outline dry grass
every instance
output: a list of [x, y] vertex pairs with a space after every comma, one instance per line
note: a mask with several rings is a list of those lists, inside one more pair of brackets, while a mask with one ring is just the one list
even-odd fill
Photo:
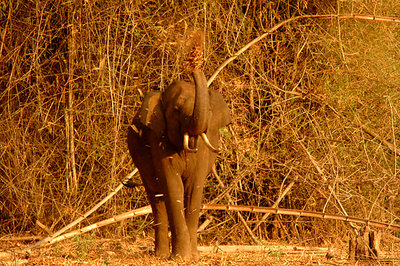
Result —
[[[194, 29], [205, 31], [204, 69], [208, 77], [226, 59], [247, 43], [281, 21], [301, 14], [338, 14], [358, 13], [400, 17], [400, 4], [395, 0], [381, 1], [377, 4], [369, 1], [269, 1], [266, 5], [255, 1], [209, 1], [177, 4], [173, 1], [142, 1], [35, 1], [9, 1], [0, 5], [0, 136], [0, 220], [2, 233], [24, 234], [28, 231], [40, 235], [45, 233], [34, 224], [37, 219], [54, 232], [82, 214], [113, 189], [132, 168], [125, 142], [125, 132], [145, 93], [152, 89], [163, 89], [175, 78], [187, 78], [183, 68], [185, 42]], [[296, 183], [280, 203], [281, 207], [331, 212], [395, 223], [399, 215], [398, 156], [378, 139], [365, 132], [359, 125], [364, 124], [396, 147], [399, 134], [400, 72], [399, 25], [392, 23], [332, 19], [327, 20], [303, 20], [288, 24], [252, 47], [224, 69], [214, 81], [212, 88], [221, 91], [229, 105], [234, 118], [231, 128], [223, 130], [222, 147], [216, 166], [225, 188], [211, 174], [205, 192], [205, 201], [229, 203], [223, 193], [228, 192], [233, 203], [248, 205], [271, 206], [290, 183]], [[282, 216], [271, 216], [253, 232], [260, 241], [272, 240], [326, 246], [344, 242], [350, 227], [340, 222]], [[200, 237], [202, 243], [251, 243], [252, 239], [234, 213], [213, 213], [213, 223]], [[90, 223], [147, 204], [144, 190], [124, 189], [86, 222]], [[151, 216], [109, 227], [98, 234], [125, 236], [151, 231]], [[251, 228], [261, 219], [261, 215], [243, 213], [243, 218]]]
[[[69, 240], [55, 246], [34, 251], [27, 256], [19, 255], [10, 256], [6, 259], [0, 255], [0, 262], [3, 265], [14, 265], [15, 262], [19, 265], [30, 265], [34, 264], [45, 265], [49, 264], [56, 265], [79, 265], [83, 264], [96, 265], [283, 265], [299, 265], [325, 263], [339, 263], [342, 265], [352, 265], [341, 256], [344, 254], [337, 250], [334, 257], [328, 260], [325, 256], [326, 252], [315, 249], [303, 249], [296, 250], [296, 247], [285, 245], [277, 245], [273, 243], [264, 247], [264, 251], [250, 251], [232, 252], [220, 250], [216, 247], [215, 251], [201, 251], [201, 259], [198, 261], [185, 261], [156, 258], [148, 248], [152, 243], [151, 238], [126, 239], [122, 240], [118, 239], [96, 239], [92, 236], [86, 236], [86, 237]], [[12, 249], [18, 251], [19, 248], [9, 246], [9, 250]], [[23, 243], [18, 246], [23, 248]]]
[[26, 246], [23, 242], [2, 242], [8, 251], [12, 250], [16, 253], [7, 254], [0, 251], [0, 265], [80, 265], [84, 264], [95, 265], [398, 265], [398, 253], [391, 252], [387, 253], [378, 261], [361, 261], [357, 262], [348, 260], [346, 247], [336, 247], [324, 248], [302, 247], [272, 242], [264, 245], [256, 251], [255, 246], [224, 246], [200, 247], [201, 257], [199, 261], [186, 261], [157, 258], [149, 248], [152, 244], [152, 238], [146, 237], [114, 239], [97, 238], [92, 234], [65, 241], [56, 245], [38, 250], [34, 250], [29, 254], [21, 254], [20, 249]]

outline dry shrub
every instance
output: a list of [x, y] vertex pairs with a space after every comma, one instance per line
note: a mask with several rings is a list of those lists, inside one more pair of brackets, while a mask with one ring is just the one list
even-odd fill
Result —
[[[4, 3], [0, 7], [1, 42], [0, 51], [0, 111], [0, 219], [2, 233], [16, 233], [29, 230], [41, 233], [35, 226], [36, 218], [52, 229], [60, 228], [81, 214], [110, 191], [132, 168], [125, 142], [126, 130], [145, 93], [153, 89], [162, 89], [176, 78], [188, 78], [183, 68], [186, 41], [194, 29], [205, 31], [204, 69], [208, 77], [226, 59], [248, 42], [279, 22], [297, 15], [312, 14], [360, 13], [393, 16], [400, 16], [400, 4], [393, 0], [378, 4], [349, 1], [268, 1], [208, 1], [196, 3], [167, 1], [59, 1], [37, 0]], [[399, 209], [399, 190], [397, 156], [377, 138], [371, 136], [361, 129], [360, 124], [366, 125], [384, 139], [396, 145], [399, 115], [399, 26], [395, 24], [352, 20], [300, 20], [286, 25], [252, 47], [224, 69], [213, 83], [212, 88], [221, 91], [228, 103], [234, 118], [231, 128], [222, 130], [222, 149], [215, 167], [227, 188], [222, 188], [212, 174], [205, 190], [205, 201], [228, 203], [224, 195], [227, 189], [235, 204], [271, 206], [289, 183], [296, 182], [290, 192], [280, 203], [280, 207], [332, 212], [390, 222], [397, 220]], [[271, 216], [254, 231], [257, 238], [312, 243], [334, 242], [349, 230], [346, 224], [299, 217]], [[252, 241], [234, 213], [215, 213], [213, 223], [201, 236], [204, 242], [245, 243]], [[135, 190], [126, 189], [105, 205], [88, 223], [147, 204], [144, 191], [139, 188]], [[107, 228], [103, 233], [140, 233], [151, 229], [150, 217]], [[259, 220], [261, 215], [242, 213], [251, 229]]]

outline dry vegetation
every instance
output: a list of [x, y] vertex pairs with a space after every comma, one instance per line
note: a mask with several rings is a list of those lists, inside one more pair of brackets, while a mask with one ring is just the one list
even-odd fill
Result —
[[[164, 89], [174, 78], [188, 79], [183, 67], [185, 41], [193, 30], [204, 30], [206, 34], [204, 71], [209, 77], [221, 63], [250, 41], [283, 20], [303, 14], [348, 14], [352, 13], [400, 17], [400, 4], [398, 0], [376, 1], [314, 1], [310, 0], [270, 1], [76, 1], [45, 0], [23, 1], [6, 0], [0, 4], [0, 233], [4, 235], [47, 234], [35, 225], [37, 219], [54, 232], [78, 217], [111, 191], [134, 167], [130, 161], [125, 141], [127, 128], [145, 93], [153, 89]], [[400, 189], [397, 141], [399, 137], [400, 105], [400, 24], [370, 21], [327, 19], [304, 19], [285, 25], [241, 55], [218, 75], [211, 87], [222, 92], [235, 118], [230, 128], [223, 131], [221, 151], [216, 166], [217, 172], [226, 187], [222, 187], [214, 175], [210, 175], [205, 192], [204, 202], [228, 203], [227, 193], [233, 204], [271, 206], [289, 184], [293, 187], [280, 203], [280, 207], [344, 214], [397, 224], [400, 213]], [[269, 240], [322, 246], [341, 245], [353, 232], [349, 225], [342, 222], [284, 216], [270, 216], [255, 229], [262, 214], [240, 213], [256, 237], [261, 243]], [[236, 213], [206, 212], [214, 217], [211, 224], [199, 237], [203, 245], [223, 244], [248, 244], [254, 242]], [[123, 190], [86, 221], [84, 225], [148, 204], [143, 189]], [[151, 215], [100, 229], [96, 234], [104, 237], [139, 236], [151, 234]], [[388, 249], [399, 242], [395, 233], [385, 232], [388, 236], [383, 243]]]

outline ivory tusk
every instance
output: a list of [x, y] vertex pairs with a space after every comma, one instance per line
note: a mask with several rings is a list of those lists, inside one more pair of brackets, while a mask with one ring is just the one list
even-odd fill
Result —
[[184, 149], [190, 152], [197, 152], [198, 150], [196, 146], [194, 149], [193, 149], [189, 147], [189, 135], [187, 131], [184, 135], [184, 144], [183, 142]]
[[212, 144], [210, 142], [206, 134], [204, 133], [202, 133], [201, 136], [208, 148], [212, 151], [216, 153], [220, 152], [219, 151], [219, 149], [214, 148]]

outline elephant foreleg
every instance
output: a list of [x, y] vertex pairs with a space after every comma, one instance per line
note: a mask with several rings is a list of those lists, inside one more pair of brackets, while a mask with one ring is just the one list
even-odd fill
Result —
[[155, 255], [161, 257], [167, 257], [170, 255], [170, 251], [168, 235], [168, 217], [165, 202], [165, 197], [160, 194], [154, 196], [150, 199], [154, 217], [155, 242]]
[[190, 239], [189, 232], [186, 223], [185, 219], [184, 202], [184, 190], [182, 181], [179, 173], [172, 169], [168, 167], [166, 173], [165, 181], [168, 192], [166, 194], [166, 204], [172, 237], [172, 257], [191, 258]]
[[173, 193], [169, 195], [169, 199], [167, 201], [167, 205], [170, 224], [172, 237], [172, 257], [191, 258], [190, 239], [189, 232], [186, 224], [185, 217], [183, 202], [183, 189], [181, 196]]
[[201, 205], [203, 190], [205, 175], [201, 176], [203, 177], [198, 177], [194, 179], [194, 184], [186, 184], [185, 189], [185, 206], [186, 214], [185, 216], [190, 238], [191, 251], [193, 259], [199, 258], [199, 255], [197, 247], [197, 233], [199, 217]]

